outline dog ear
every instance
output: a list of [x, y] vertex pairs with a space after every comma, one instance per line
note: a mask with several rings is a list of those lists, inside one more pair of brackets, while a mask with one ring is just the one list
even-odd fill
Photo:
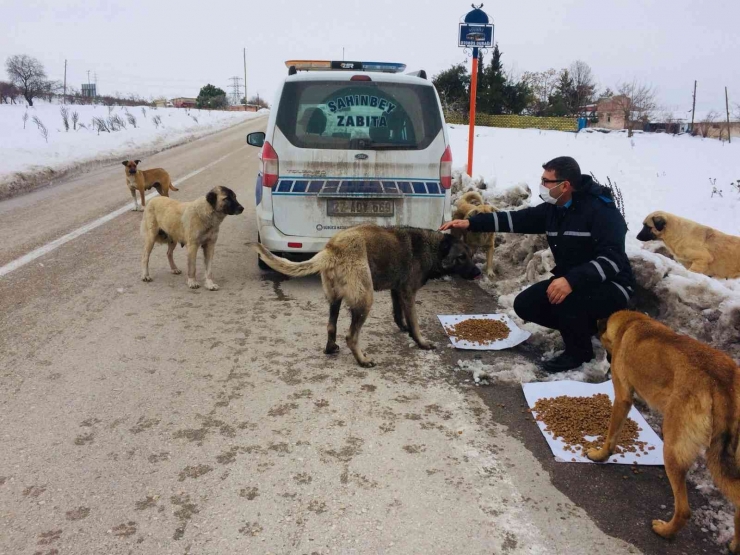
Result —
[[452, 247], [457, 240], [455, 237], [450, 234], [444, 234], [443, 238], [440, 244], [440, 254], [441, 258], [445, 258], [449, 253]]
[[137, 165], [142, 162], [140, 161], [142, 160], [135, 160], [135, 162]]
[[207, 202], [211, 205], [214, 210], [216, 209], [217, 198], [217, 194], [213, 191], [211, 191], [207, 193], [206, 198]]
[[121, 163], [125, 166], [128, 165], [128, 160], [126, 160]]
[[659, 216], [653, 218], [653, 222], [655, 227], [657, 231], [663, 231], [665, 227], [666, 223], [666, 221], [663, 217]]

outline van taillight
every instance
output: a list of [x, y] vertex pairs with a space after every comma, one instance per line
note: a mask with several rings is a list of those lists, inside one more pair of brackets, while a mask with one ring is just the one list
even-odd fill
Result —
[[278, 172], [279, 162], [277, 154], [269, 142], [265, 142], [263, 146], [262, 155], [262, 174], [263, 172], [262, 182], [263, 186], [271, 188], [275, 186], [278, 181]]
[[452, 155], [450, 146], [447, 146], [440, 160], [440, 181], [443, 189], [450, 189], [452, 184]]

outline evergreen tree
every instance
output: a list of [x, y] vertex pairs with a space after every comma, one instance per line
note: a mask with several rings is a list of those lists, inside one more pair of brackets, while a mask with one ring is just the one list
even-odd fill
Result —
[[459, 63], [433, 77], [432, 82], [437, 90], [443, 105], [446, 110], [464, 112], [469, 101], [470, 76], [464, 63]]
[[197, 107], [200, 108], [212, 109], [225, 108], [228, 104], [226, 93], [221, 89], [210, 84], [205, 85], [207, 86], [202, 87], [197, 98]]

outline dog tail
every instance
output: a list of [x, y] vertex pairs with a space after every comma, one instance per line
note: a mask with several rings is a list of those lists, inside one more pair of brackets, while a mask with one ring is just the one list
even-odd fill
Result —
[[[716, 470], [716, 479], [729, 486], [728, 481], [735, 482], [740, 481], [740, 458], [737, 453], [740, 445], [740, 417], [734, 393], [734, 387], [730, 387], [728, 391], [724, 391], [720, 394], [725, 398], [719, 403], [724, 414], [717, 415], [715, 410], [712, 418], [716, 423], [712, 432], [712, 438], [706, 455], [707, 463], [711, 470]], [[740, 483], [732, 485], [735, 491], [740, 491]], [[715, 405], [718, 404], [715, 398]]]
[[175, 191], [179, 191], [179, 189], [173, 186], [171, 182], [169, 184], [169, 190]]
[[322, 250], [309, 260], [302, 262], [295, 262], [276, 256], [259, 243], [253, 243], [249, 245], [258, 252], [263, 261], [274, 270], [285, 275], [296, 277], [302, 277], [319, 273], [328, 266], [330, 253], [325, 250]]

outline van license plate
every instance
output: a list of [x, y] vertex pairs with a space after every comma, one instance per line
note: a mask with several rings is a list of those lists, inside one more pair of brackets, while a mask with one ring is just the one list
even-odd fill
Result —
[[370, 216], [385, 217], [394, 215], [394, 202], [391, 200], [366, 200], [344, 199], [329, 199], [327, 208], [328, 216]]

